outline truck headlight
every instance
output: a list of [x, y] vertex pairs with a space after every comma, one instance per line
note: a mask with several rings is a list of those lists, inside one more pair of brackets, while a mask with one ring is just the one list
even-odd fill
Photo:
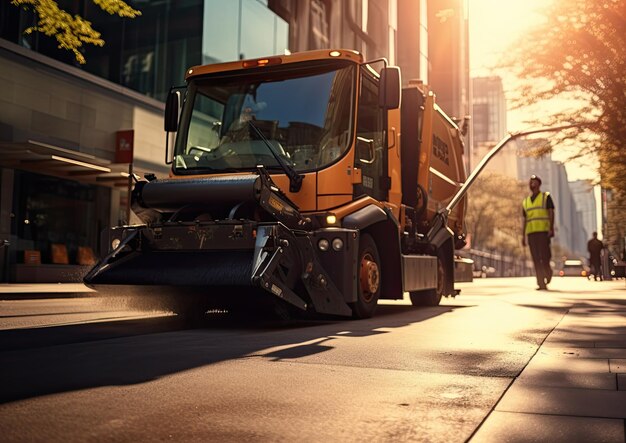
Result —
[[321, 251], [328, 251], [330, 244], [328, 240], [326, 239], [320, 239], [318, 242], [318, 246]]
[[335, 238], [332, 242], [332, 246], [333, 250], [338, 251], [340, 251], [343, 247], [343, 241], [339, 238]]
[[122, 241], [118, 238], [114, 238], [111, 243], [111, 247], [113, 251], [114, 250], [117, 249], [121, 242]]

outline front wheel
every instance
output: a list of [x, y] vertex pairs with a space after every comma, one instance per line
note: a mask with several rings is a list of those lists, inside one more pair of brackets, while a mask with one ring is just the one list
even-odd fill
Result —
[[353, 313], [353, 317], [359, 319], [372, 317], [375, 311], [380, 294], [381, 288], [381, 263], [375, 242], [369, 234], [362, 234], [359, 243], [359, 258], [357, 286], [357, 301], [351, 305]]
[[444, 265], [444, 255], [439, 251], [437, 258], [437, 287], [434, 289], [415, 291], [409, 293], [411, 302], [413, 306], [436, 306], [440, 304], [445, 288], [447, 276], [446, 269]]

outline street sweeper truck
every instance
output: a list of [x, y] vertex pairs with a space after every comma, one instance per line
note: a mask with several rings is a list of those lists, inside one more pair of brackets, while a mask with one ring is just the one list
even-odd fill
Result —
[[193, 67], [186, 72], [186, 85], [170, 91], [165, 112], [165, 131], [176, 134], [174, 145], [166, 148], [166, 161], [172, 164], [168, 179], [158, 179], [149, 175], [133, 184], [132, 209], [142, 224], [117, 226], [103, 232], [103, 244], [109, 247], [84, 280], [91, 288], [133, 292], [138, 298], [166, 294], [175, 301], [174, 310], [182, 314], [203, 313], [212, 308], [231, 310], [267, 302], [296, 312], [364, 318], [374, 315], [378, 299], [401, 299], [406, 292], [414, 305], [437, 306], [443, 296], [454, 295], [454, 250], [464, 245], [465, 196], [450, 211], [443, 211], [465, 181], [462, 136], [458, 127], [435, 103], [435, 94], [419, 81], [402, 88], [399, 68], [387, 65], [384, 59], [366, 62], [360, 53], [349, 50], [319, 50], [308, 52]]

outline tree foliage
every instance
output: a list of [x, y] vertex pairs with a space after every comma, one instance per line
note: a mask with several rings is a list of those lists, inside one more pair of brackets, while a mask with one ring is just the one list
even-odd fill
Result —
[[[57, 40], [59, 48], [68, 50], [73, 52], [76, 59], [81, 65], [87, 62], [80, 50], [84, 44], [92, 44], [98, 46], [104, 46], [105, 41], [101, 38], [101, 34], [92, 28], [91, 23], [78, 15], [72, 15], [66, 11], [61, 9], [56, 1], [52, 0], [11, 0], [13, 5], [33, 10], [37, 16], [37, 25], [26, 29], [25, 34], [40, 32]], [[94, 0], [92, 1], [108, 14], [131, 18], [141, 15], [140, 11], [134, 9], [122, 0]]]
[[548, 0], [545, 7], [543, 22], [526, 34], [511, 48], [501, 67], [509, 67], [524, 83], [514, 101], [518, 107], [531, 105], [546, 101], [569, 99], [573, 108], [555, 112], [546, 120], [545, 115], [535, 123], [550, 124], [561, 124], [565, 122], [589, 121], [593, 124], [553, 137], [551, 145], [534, 155], [542, 155], [568, 144], [577, 148], [577, 155], [593, 154], [598, 160], [602, 186], [611, 190], [612, 198], [608, 206], [609, 216], [606, 235], [615, 248], [622, 241], [626, 216], [626, 119], [626, 21], [626, 0]]
[[535, 122], [544, 125], [560, 124], [570, 122], [589, 121], [594, 123], [554, 137], [552, 145], [537, 154], [541, 155], [568, 142], [577, 146], [579, 156], [592, 153], [599, 159], [602, 184], [622, 195], [626, 195], [626, 148], [626, 0], [549, 0], [545, 7], [545, 20], [535, 28], [523, 36], [510, 50], [502, 65], [511, 69], [524, 82], [513, 102], [519, 107], [555, 99], [568, 99], [574, 108], [557, 111], [549, 116], [543, 116]]
[[526, 194], [526, 187], [522, 183], [515, 179], [483, 171], [469, 191], [466, 224], [467, 231], [471, 234], [472, 248], [486, 250], [495, 250], [517, 256], [523, 255], [523, 250], [521, 246], [521, 203]]

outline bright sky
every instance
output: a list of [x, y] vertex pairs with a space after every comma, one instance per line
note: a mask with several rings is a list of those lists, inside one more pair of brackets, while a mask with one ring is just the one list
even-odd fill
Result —
[[470, 59], [472, 76], [492, 75], [490, 68], [496, 63], [503, 52], [522, 35], [524, 31], [542, 20], [541, 9], [544, 0], [469, 0], [470, 41]]
[[[502, 77], [505, 91], [515, 88], [516, 78], [493, 72], [492, 68], [507, 49], [512, 44], [529, 28], [543, 21], [542, 7], [546, 0], [467, 0], [469, 4], [470, 44], [470, 68], [472, 77], [480, 76], [497, 75]], [[566, 166], [569, 181], [586, 178], [597, 179], [598, 175], [594, 168], [584, 165], [567, 162]], [[528, 115], [528, 111], [518, 110], [508, 112], [507, 119], [508, 131], [516, 131], [530, 128], [524, 122]], [[556, 160], [565, 160], [556, 154], [552, 157]]]

